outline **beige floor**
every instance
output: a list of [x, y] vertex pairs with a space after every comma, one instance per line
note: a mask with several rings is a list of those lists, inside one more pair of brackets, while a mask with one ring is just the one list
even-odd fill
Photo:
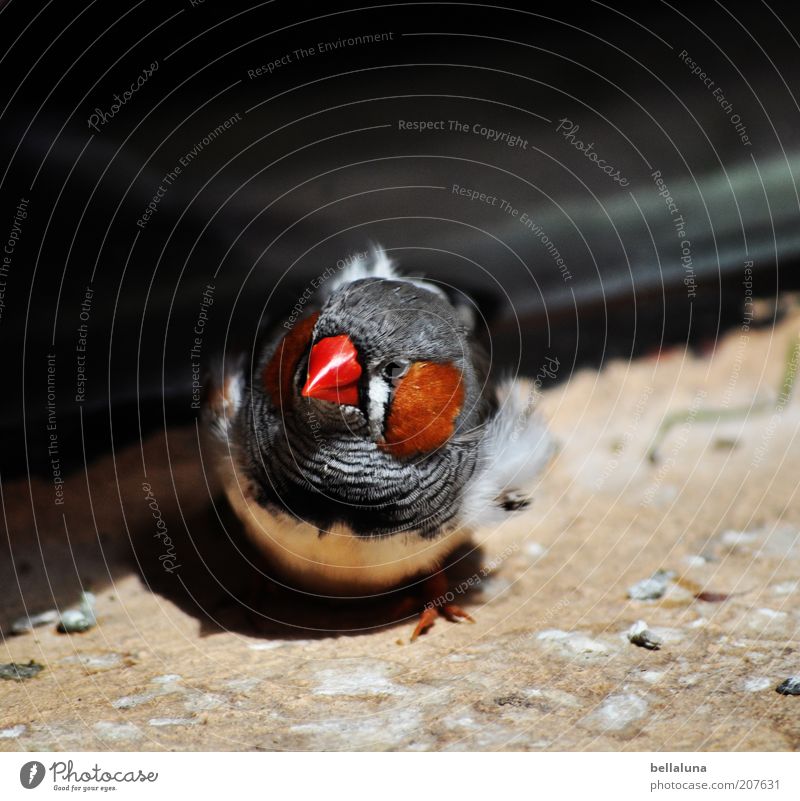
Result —
[[[270, 593], [258, 603], [280, 621], [257, 632], [226, 592], [248, 597], [241, 558], [208, 511], [193, 428], [168, 432], [91, 466], [86, 474], [68, 477], [66, 524], [47, 484], [34, 484], [35, 524], [26, 483], [3, 487], [16, 566], [2, 565], [2, 622], [21, 611], [17, 574], [31, 612], [74, 601], [81, 585], [97, 592], [99, 625], [85, 634], [66, 636], [48, 628], [0, 642], [0, 662], [37, 660], [46, 670], [24, 682], [0, 681], [0, 749], [547, 749], [566, 750], [797, 749], [800, 745], [800, 697], [780, 696], [774, 689], [787, 676], [800, 673], [800, 446], [800, 397], [779, 397], [788, 349], [800, 342], [800, 312], [794, 310], [774, 329], [733, 331], [711, 352], [698, 356], [677, 349], [633, 363], [611, 363], [602, 373], [580, 371], [541, 401], [562, 446], [525, 516], [495, 532], [482, 532], [483, 562], [497, 563], [490, 575], [481, 577], [481, 561], [465, 560], [461, 573], [478, 575], [477, 589], [464, 599], [477, 624], [441, 624], [410, 646], [410, 623], [379, 627], [382, 609], [335, 610]], [[142, 488], [142, 462], [184, 568], [170, 576], [159, 569], [162, 550]], [[663, 600], [628, 601], [625, 589], [662, 567], [677, 574]], [[623, 632], [641, 618], [664, 640], [654, 652], [629, 644]], [[674, 421], [659, 443], [655, 461], [646, 458], [663, 418], [672, 412]], [[141, 564], [141, 573], [130, 568], [129, 537]]]

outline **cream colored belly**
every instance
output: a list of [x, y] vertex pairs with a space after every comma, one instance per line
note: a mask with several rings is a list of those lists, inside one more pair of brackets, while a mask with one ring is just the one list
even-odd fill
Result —
[[454, 549], [470, 539], [471, 533], [468, 529], [457, 529], [434, 540], [425, 539], [412, 532], [377, 538], [357, 537], [345, 525], [338, 525], [320, 536], [318, 528], [287, 515], [270, 513], [257, 503], [250, 492], [247, 479], [227, 459], [222, 472], [226, 494], [231, 505], [252, 539], [280, 569], [305, 588], [327, 594], [342, 596], [381, 591], [400, 585], [407, 579], [435, 570]]

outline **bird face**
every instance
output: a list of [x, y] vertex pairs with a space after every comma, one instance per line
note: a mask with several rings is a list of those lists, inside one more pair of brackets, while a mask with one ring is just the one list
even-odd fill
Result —
[[[300, 417], [311, 408], [323, 434], [337, 435], [345, 426], [351, 434], [360, 431], [386, 453], [400, 460], [439, 449], [453, 436], [470, 394], [470, 353], [464, 328], [450, 304], [436, 292], [407, 282], [365, 279], [347, 285], [330, 297], [319, 313], [310, 316], [285, 337], [265, 369], [265, 387], [270, 395], [286, 396], [282, 411]], [[289, 381], [280, 381], [281, 375], [289, 376]]]

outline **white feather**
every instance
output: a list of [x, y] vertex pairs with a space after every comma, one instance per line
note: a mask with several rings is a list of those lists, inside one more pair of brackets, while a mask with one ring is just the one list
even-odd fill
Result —
[[204, 410], [204, 417], [213, 435], [222, 440], [227, 440], [232, 423], [239, 411], [243, 397], [244, 387], [244, 376], [242, 370], [242, 358], [227, 360], [212, 370], [210, 382], [211, 387]]
[[405, 276], [397, 272], [395, 268], [395, 262], [389, 258], [380, 246], [375, 246], [369, 255], [354, 260], [342, 270], [341, 274], [332, 280], [326, 287], [326, 297], [346, 285], [365, 278], [377, 278], [389, 280], [408, 282], [422, 289], [436, 294], [442, 297], [446, 297], [444, 292], [436, 285], [417, 277]]
[[554, 444], [541, 417], [533, 410], [536, 391], [534, 382], [527, 380], [509, 380], [500, 384], [497, 390], [498, 412], [487, 425], [483, 441], [480, 464], [465, 490], [460, 517], [460, 524], [472, 528], [500, 522], [508, 513], [502, 506], [503, 496], [513, 492], [529, 493], [536, 478], [553, 454]]

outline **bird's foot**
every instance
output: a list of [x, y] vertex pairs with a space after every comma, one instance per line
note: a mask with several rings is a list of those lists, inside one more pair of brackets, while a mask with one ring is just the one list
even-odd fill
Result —
[[427, 579], [424, 585], [424, 592], [427, 599], [411, 637], [412, 642], [431, 628], [440, 616], [451, 622], [457, 622], [462, 619], [475, 623], [474, 619], [460, 607], [452, 602], [452, 594], [449, 590], [449, 586], [445, 573], [440, 571]]
[[417, 624], [411, 636], [411, 642], [415, 641], [420, 635], [428, 631], [434, 624], [440, 615], [451, 622], [458, 622], [461, 618], [475, 624], [475, 621], [470, 614], [457, 605], [448, 603], [439, 607], [429, 605], [425, 607], [421, 613]]

